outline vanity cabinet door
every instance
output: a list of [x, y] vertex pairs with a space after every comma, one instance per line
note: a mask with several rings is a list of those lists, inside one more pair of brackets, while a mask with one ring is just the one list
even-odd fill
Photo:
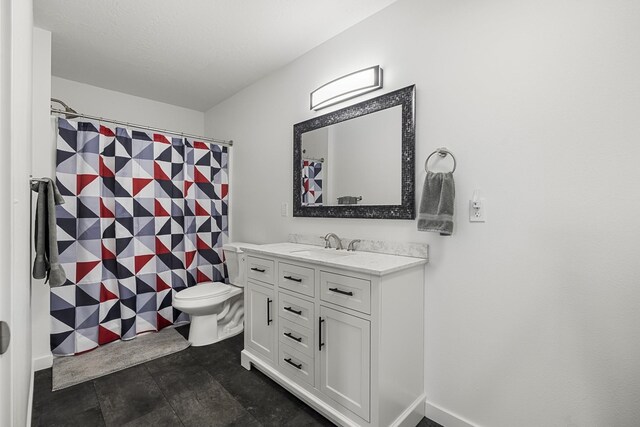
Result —
[[277, 315], [274, 298], [274, 290], [248, 281], [246, 290], [247, 298], [248, 325], [246, 325], [245, 332], [249, 336], [247, 341], [249, 347], [272, 361], [274, 360], [276, 349], [275, 320]]
[[318, 321], [319, 336], [320, 376], [319, 384], [321, 392], [367, 421], [370, 421], [370, 322], [366, 320], [320, 305], [320, 313]]

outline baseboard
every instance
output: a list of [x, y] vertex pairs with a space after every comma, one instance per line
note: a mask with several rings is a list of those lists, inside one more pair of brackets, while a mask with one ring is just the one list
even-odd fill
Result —
[[445, 427], [477, 427], [475, 424], [457, 415], [434, 404], [428, 401], [424, 401], [425, 409], [425, 416], [430, 419]]
[[424, 416], [424, 407], [423, 403], [425, 400], [425, 394], [423, 393], [392, 423], [390, 427], [414, 427], [421, 421]]
[[34, 372], [37, 371], [45, 369], [51, 368], [53, 364], [53, 358], [52, 354], [49, 354], [44, 356], [33, 358], [33, 368]]

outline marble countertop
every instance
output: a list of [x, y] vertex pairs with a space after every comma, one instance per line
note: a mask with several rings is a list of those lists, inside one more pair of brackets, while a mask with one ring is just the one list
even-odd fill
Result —
[[345, 250], [325, 249], [319, 246], [295, 243], [273, 243], [275, 244], [251, 245], [246, 247], [240, 246], [246, 252], [264, 255], [275, 256], [285, 259], [308, 262], [331, 267], [348, 269], [352, 271], [381, 276], [427, 263], [427, 259], [359, 251], [349, 252]]

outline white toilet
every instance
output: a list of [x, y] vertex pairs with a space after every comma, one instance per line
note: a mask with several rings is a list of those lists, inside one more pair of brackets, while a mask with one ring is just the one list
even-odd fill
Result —
[[230, 243], [223, 246], [230, 284], [219, 282], [204, 282], [178, 292], [173, 298], [173, 307], [191, 315], [191, 322], [188, 342], [193, 346], [202, 346], [214, 343], [238, 334], [243, 331], [244, 310], [242, 289], [245, 285], [245, 273], [244, 269], [245, 255], [239, 246], [251, 246], [243, 243]]

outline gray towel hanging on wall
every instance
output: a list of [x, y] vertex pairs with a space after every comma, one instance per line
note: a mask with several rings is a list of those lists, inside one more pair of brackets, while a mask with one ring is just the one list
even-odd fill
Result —
[[[440, 148], [429, 155], [425, 163], [425, 170], [427, 173], [424, 184], [420, 206], [419, 206], [417, 227], [419, 231], [439, 232], [442, 236], [450, 236], [453, 231], [453, 220], [455, 200], [455, 185], [453, 175], [457, 165], [455, 158], [451, 152], [445, 148]], [[435, 153], [443, 157], [450, 155], [454, 162], [452, 171], [444, 173], [442, 172], [435, 173], [428, 170], [427, 165], [428, 161]]]
[[66, 281], [66, 275], [58, 260], [58, 255], [55, 206], [65, 202], [53, 180], [49, 178], [32, 179], [30, 184], [31, 190], [38, 193], [36, 209], [36, 215], [34, 223], [34, 241], [36, 254], [33, 266], [32, 277], [38, 279], [46, 279], [51, 287], [55, 287], [63, 285]]

